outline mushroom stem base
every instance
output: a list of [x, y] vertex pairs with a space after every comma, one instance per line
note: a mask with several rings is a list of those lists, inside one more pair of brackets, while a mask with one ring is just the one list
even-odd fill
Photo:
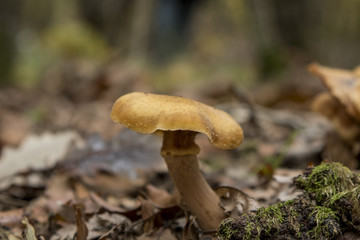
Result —
[[196, 155], [173, 156], [169, 155], [164, 157], [170, 174], [186, 206], [196, 218], [201, 228], [206, 231], [216, 230], [220, 223], [225, 217], [224, 213], [219, 204], [220, 199], [208, 184], [204, 177], [200, 172], [198, 160]]

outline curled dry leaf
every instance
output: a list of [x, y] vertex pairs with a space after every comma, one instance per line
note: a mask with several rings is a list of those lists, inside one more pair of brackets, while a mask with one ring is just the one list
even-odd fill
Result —
[[239, 216], [244, 213], [247, 213], [260, 207], [258, 203], [252, 198], [247, 195], [247, 194], [236, 188], [227, 186], [223, 186], [215, 189], [215, 191], [218, 195], [220, 198], [220, 205], [224, 210], [225, 214], [229, 217], [234, 217]]
[[343, 105], [346, 109], [350, 115], [358, 120], [360, 120], [360, 83], [360, 77], [356, 71], [351, 71], [340, 69], [331, 68], [322, 66], [318, 64], [311, 64], [309, 67], [309, 71], [315, 75], [320, 77], [326, 87], [330, 90], [331, 94], [339, 100]]
[[312, 109], [328, 118], [333, 124], [338, 133], [346, 140], [349, 142], [354, 142], [360, 134], [360, 77], [357, 71], [350, 71], [339, 69], [325, 67], [317, 64], [311, 64], [309, 67], [309, 71], [315, 75], [321, 78], [325, 86], [329, 89], [329, 93], [322, 93], [316, 97], [312, 105]]
[[360, 133], [360, 126], [359, 121], [356, 120], [351, 116], [337, 99], [329, 93], [322, 93], [317, 95], [311, 105], [312, 109], [316, 112], [321, 114], [331, 121], [335, 129], [339, 134], [342, 138], [350, 142], [354, 141]]

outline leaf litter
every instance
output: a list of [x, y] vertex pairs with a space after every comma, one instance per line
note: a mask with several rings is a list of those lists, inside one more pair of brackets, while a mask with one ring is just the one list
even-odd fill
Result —
[[[156, 137], [140, 136], [124, 129], [117, 129], [118, 134], [106, 134], [106, 140], [101, 135], [80, 133], [75, 130], [59, 130], [41, 135], [31, 135], [26, 138], [15, 136], [7, 142], [19, 142], [20, 138], [24, 139], [18, 148], [3, 146], [0, 164], [1, 173], [0, 206], [0, 239], [63, 239], [217, 239], [216, 232], [204, 232], [199, 229], [195, 218], [181, 205], [181, 200], [173, 186], [158, 152], [160, 142]], [[210, 148], [205, 141], [199, 141], [199, 145], [203, 145], [201, 156], [204, 174], [221, 198], [221, 205], [228, 217], [234, 217], [253, 212], [262, 207], [299, 198], [300, 192], [293, 186], [292, 179], [302, 173], [301, 168], [321, 162], [327, 134], [333, 130], [330, 124], [317, 115], [305, 111], [272, 109], [261, 107], [250, 101], [245, 104], [233, 100], [228, 103], [218, 106], [237, 118], [244, 128], [247, 138], [242, 147], [224, 154]], [[107, 120], [98, 125], [95, 120], [91, 122], [91, 129], [97, 129], [109, 124]], [[100, 101], [95, 108], [109, 105], [106, 101]], [[82, 115], [90, 117], [91, 104]], [[85, 120], [77, 122], [85, 129]], [[346, 232], [344, 236], [352, 236], [357, 233]], [[294, 169], [278, 168], [286, 165]], [[225, 92], [230, 97], [235, 93]], [[354, 93], [350, 100], [356, 99]], [[357, 106], [353, 104], [351, 112]], [[295, 130], [297, 135], [291, 138]]]

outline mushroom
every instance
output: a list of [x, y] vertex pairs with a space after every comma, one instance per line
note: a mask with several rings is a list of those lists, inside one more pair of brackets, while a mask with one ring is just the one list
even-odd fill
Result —
[[197, 156], [200, 150], [195, 141], [195, 136], [199, 133], [203, 133], [208, 137], [211, 144], [216, 147], [222, 149], [232, 149], [237, 147], [242, 143], [243, 137], [243, 133], [242, 129], [234, 119], [228, 114], [224, 112], [196, 101], [180, 97], [136, 92], [124, 95], [117, 99], [112, 108], [111, 117], [114, 122], [121, 123], [126, 127], [142, 134], [159, 134], [163, 136], [163, 144], [161, 150], [161, 154], [167, 164], [168, 170], [177, 190], [180, 194], [183, 202], [190, 211], [196, 218], [200, 227], [204, 230], [215, 230], [225, 217], [223, 209], [219, 205], [219, 198], [209, 185], [200, 171]]

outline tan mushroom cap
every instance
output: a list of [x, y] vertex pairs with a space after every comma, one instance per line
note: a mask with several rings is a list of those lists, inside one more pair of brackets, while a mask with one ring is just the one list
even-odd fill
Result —
[[196, 101], [180, 97], [136, 92], [124, 95], [117, 99], [112, 108], [111, 117], [113, 121], [123, 124], [126, 127], [143, 134], [150, 134], [155, 132], [185, 130], [197, 132], [206, 134], [212, 144], [216, 147], [223, 149], [230, 149], [238, 147], [242, 143], [243, 137], [243, 130], [235, 120], [228, 114], [222, 111]]

